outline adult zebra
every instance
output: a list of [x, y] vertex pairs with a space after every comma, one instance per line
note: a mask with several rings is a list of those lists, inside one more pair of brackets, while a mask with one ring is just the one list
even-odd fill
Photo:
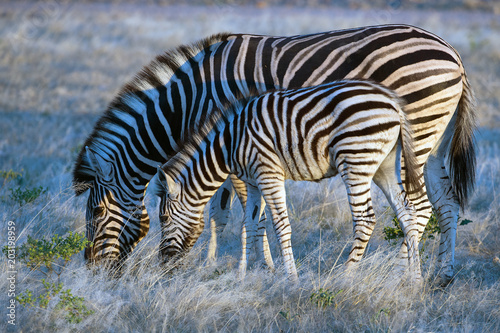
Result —
[[[429, 197], [438, 213], [441, 229], [440, 257], [445, 279], [453, 275], [454, 247], [459, 206], [465, 203], [474, 183], [475, 154], [473, 147], [473, 110], [471, 106], [472, 94], [459, 56], [453, 48], [440, 38], [419, 28], [405, 25], [384, 25], [289, 37], [277, 37], [237, 34], [218, 34], [188, 46], [183, 46], [159, 56], [124, 87], [98, 122], [85, 144], [76, 161], [73, 178], [77, 196], [90, 188], [87, 206], [87, 236], [94, 244], [85, 251], [85, 259], [93, 261], [105, 258], [117, 263], [126, 256], [146, 234], [149, 228], [149, 220], [143, 201], [145, 190], [157, 167], [173, 156], [185, 140], [213, 110], [238, 96], [247, 96], [253, 92], [261, 93], [271, 89], [302, 87], [348, 78], [364, 78], [379, 82], [396, 91], [407, 103], [405, 110], [415, 135], [415, 140], [423, 148], [416, 153], [420, 165], [426, 163], [426, 182], [430, 189]], [[416, 198], [420, 226], [426, 224], [432, 208]], [[214, 208], [229, 209], [226, 195], [220, 195]], [[230, 188], [225, 187], [223, 194], [230, 193]], [[197, 237], [201, 229], [192, 236]]]
[[[383, 190], [402, 226], [410, 253], [412, 277], [416, 282], [421, 280], [418, 240], [419, 231], [416, 225], [414, 208], [405, 191], [401, 176], [403, 155], [406, 173], [406, 187], [418, 192], [423, 187], [418, 183], [423, 166], [417, 165], [410, 127], [402, 110], [400, 100], [394, 92], [375, 83], [357, 80], [346, 80], [310, 87], [270, 92], [239, 103], [223, 111], [223, 117], [216, 117], [201, 127], [179, 152], [158, 170], [155, 189], [161, 199], [160, 216], [162, 227], [162, 250], [167, 258], [174, 258], [191, 246], [193, 232], [203, 220], [203, 208], [231, 173], [245, 182], [249, 200], [245, 210], [244, 230], [256, 225], [263, 199], [270, 209], [287, 271], [292, 280], [298, 277], [291, 245], [291, 229], [288, 219], [285, 188], [285, 179], [316, 181], [340, 174], [346, 186], [356, 236], [367, 233], [375, 221], [370, 192], [372, 178]], [[246, 273], [247, 248], [243, 244], [240, 265], [240, 277]]]

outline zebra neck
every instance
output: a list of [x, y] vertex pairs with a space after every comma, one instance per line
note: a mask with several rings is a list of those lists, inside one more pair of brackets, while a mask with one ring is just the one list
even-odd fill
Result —
[[174, 166], [179, 172], [176, 178], [182, 185], [185, 191], [186, 195], [190, 197], [190, 201], [205, 205], [230, 174], [230, 167], [228, 153], [224, 146], [223, 134], [214, 131], [197, 146], [193, 146], [189, 149], [192, 153], [189, 157], [185, 156], [182, 167]]

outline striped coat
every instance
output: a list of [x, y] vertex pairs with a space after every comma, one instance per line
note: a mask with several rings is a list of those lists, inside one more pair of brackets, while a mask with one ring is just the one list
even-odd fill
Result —
[[[76, 160], [73, 182], [78, 195], [90, 190], [87, 205], [87, 236], [94, 244], [84, 252], [91, 263], [103, 259], [120, 264], [149, 230], [149, 217], [144, 206], [144, 192], [158, 165], [172, 157], [184, 142], [210, 114], [237, 96], [247, 96], [255, 91], [261, 93], [271, 89], [304, 87], [347, 78], [365, 78], [380, 82], [397, 92], [407, 103], [404, 110], [412, 126], [419, 164], [427, 163], [427, 184], [431, 189], [429, 198], [437, 211], [442, 212], [439, 216], [442, 233], [440, 255], [444, 275], [450, 277], [453, 273], [455, 233], [459, 207], [465, 203], [474, 182], [474, 167], [475, 157], [472, 141], [473, 122], [472, 95], [460, 58], [454, 49], [440, 38], [419, 28], [403, 25], [384, 25], [289, 37], [278, 37], [241, 34], [219, 34], [193, 44], [181, 46], [157, 57], [120, 91], [96, 125]], [[233, 188], [226, 183], [216, 196], [212, 211], [215, 218], [224, 219], [229, 208]], [[431, 206], [417, 204], [426, 202], [425, 191], [416, 200], [420, 227], [424, 226], [430, 216]], [[402, 256], [406, 255], [403, 243]]]
[[[418, 249], [419, 233], [413, 204], [406, 194], [401, 176], [401, 154], [406, 167], [406, 188], [418, 191], [423, 187], [419, 183], [419, 170], [413, 146], [411, 129], [396, 94], [386, 88], [372, 82], [355, 80], [348, 80], [313, 87], [272, 92], [254, 98], [243, 104], [224, 111], [225, 118], [203, 127], [197, 135], [158, 171], [157, 186], [161, 198], [160, 217], [162, 224], [162, 251], [165, 258], [177, 257], [196, 240], [191, 237], [202, 221], [204, 207], [229, 175], [233, 174], [246, 183], [249, 205], [247, 204], [242, 235], [246, 235], [247, 230], [254, 229], [258, 218], [253, 206], [262, 207], [261, 194], [270, 209], [287, 271], [292, 278], [298, 278], [291, 246], [291, 228], [288, 220], [284, 179], [315, 181], [340, 174], [345, 184], [352, 213], [356, 238], [363, 238], [370, 233], [375, 220], [371, 201], [370, 188], [372, 179], [384, 190], [401, 223], [410, 254], [410, 266], [417, 281], [421, 278]], [[358, 261], [364, 250], [356, 240], [348, 262]], [[243, 252], [240, 264], [240, 274], [245, 275], [247, 251], [243, 242]]]

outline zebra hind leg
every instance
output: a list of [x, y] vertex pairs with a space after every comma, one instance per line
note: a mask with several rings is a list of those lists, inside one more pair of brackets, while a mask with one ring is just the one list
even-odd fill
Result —
[[454, 276], [454, 260], [456, 237], [459, 211], [460, 207], [458, 200], [452, 188], [451, 182], [444, 165], [443, 159], [431, 156], [427, 164], [425, 172], [426, 179], [429, 189], [429, 198], [433, 205], [437, 216], [441, 233], [438, 258], [439, 282], [441, 285], [445, 286], [451, 282]]
[[[348, 267], [360, 261], [366, 249], [367, 244], [370, 239], [376, 223], [374, 210], [372, 206], [371, 189], [371, 185], [372, 179], [378, 167], [378, 163], [366, 164], [349, 164], [343, 157], [336, 161], [336, 168], [339, 172], [347, 190], [347, 195], [353, 220], [353, 225], [354, 241], [346, 263]], [[376, 156], [371, 159], [378, 161], [380, 157]]]
[[406, 271], [408, 268], [411, 282], [419, 285], [422, 281], [419, 250], [418, 248], [420, 236], [426, 225], [420, 226], [417, 221], [415, 208], [412, 202], [409, 200], [407, 195], [400, 183], [384, 182], [379, 178], [376, 183], [384, 193], [392, 208], [396, 213], [397, 217], [404, 234], [404, 239], [402, 249], [400, 253], [399, 260], [404, 262], [399, 264], [400, 270]]
[[346, 184], [348, 195], [349, 203], [353, 220], [354, 243], [353, 244], [347, 260], [346, 265], [350, 266], [354, 263], [360, 261], [365, 251], [367, 244], [370, 239], [376, 222], [375, 219], [375, 215], [373, 210], [370, 189], [370, 181], [368, 181], [362, 186], [358, 185], [355, 189]]
[[[420, 171], [421, 179], [421, 187], [409, 193], [407, 193], [410, 199], [414, 206], [415, 211], [415, 215], [416, 227], [418, 230], [418, 242], [421, 240], [427, 224], [431, 216], [432, 212], [432, 206], [428, 198], [422, 170]], [[398, 271], [405, 272], [409, 267], [410, 259], [408, 251], [408, 247], [406, 239], [404, 239], [401, 245], [399, 254]]]
[[414, 189], [413, 198], [418, 193], [421, 201], [417, 204], [422, 208], [421, 225], [417, 217], [414, 202], [410, 200], [402, 185], [400, 161], [396, 157], [400, 155], [400, 149], [395, 147], [382, 164], [379, 170], [384, 170], [376, 173], [373, 179], [376, 184], [383, 192], [392, 208], [396, 214], [399, 222], [404, 234], [404, 239], [399, 258], [399, 268], [404, 272], [409, 271], [410, 277], [413, 283], [417, 285], [421, 284], [422, 279], [421, 275], [420, 258], [418, 248], [419, 240], [422, 233], [428, 220], [427, 213], [430, 217], [430, 210], [425, 192], [425, 186], [422, 184], [420, 189]]

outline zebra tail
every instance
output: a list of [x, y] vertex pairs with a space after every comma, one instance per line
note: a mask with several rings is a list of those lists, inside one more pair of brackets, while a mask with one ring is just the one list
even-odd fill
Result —
[[458, 105], [455, 124], [454, 125], [454, 132], [450, 147], [448, 159], [451, 182], [461, 208], [463, 209], [467, 202], [475, 186], [476, 162], [475, 138], [474, 133], [476, 127], [475, 104], [474, 94], [466, 76], [465, 71], [462, 74], [463, 91]]
[[405, 167], [405, 188], [407, 192], [413, 192], [419, 190], [421, 186], [420, 181], [421, 176], [418, 172], [418, 162], [416, 157], [415, 150], [413, 142], [413, 132], [404, 112], [402, 110], [402, 103], [398, 109], [400, 117], [400, 135], [402, 151]]

